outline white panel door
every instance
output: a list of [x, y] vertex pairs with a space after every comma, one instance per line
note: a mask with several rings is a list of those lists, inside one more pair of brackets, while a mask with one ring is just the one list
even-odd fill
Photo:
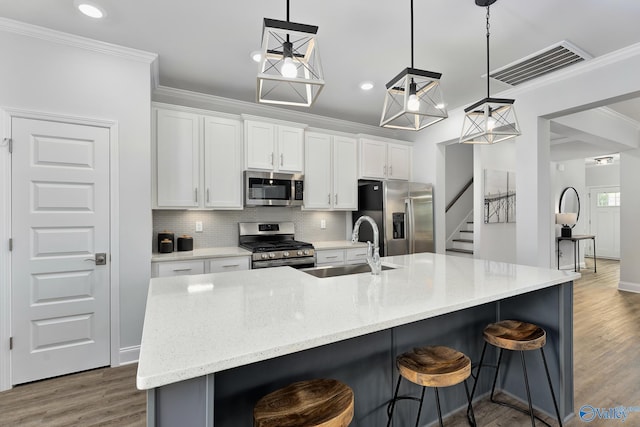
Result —
[[387, 143], [385, 142], [372, 140], [362, 139], [360, 143], [360, 178], [377, 179], [385, 179], [387, 174]]
[[388, 166], [387, 175], [389, 179], [409, 180], [410, 176], [410, 147], [405, 145], [388, 143]]
[[246, 168], [252, 169], [274, 170], [275, 166], [275, 124], [246, 120], [245, 123], [245, 138], [246, 142], [245, 147]]
[[304, 138], [304, 130], [300, 128], [296, 128], [283, 126], [277, 126], [278, 144], [278, 161], [276, 169], [281, 172], [294, 172], [301, 173], [303, 170], [304, 152], [303, 154]]
[[[12, 235], [13, 241], [11, 287], [12, 293], [12, 383], [17, 384], [103, 366], [110, 364], [109, 267], [109, 129], [22, 118], [12, 118], [13, 151], [12, 158]], [[98, 265], [94, 262], [96, 253], [106, 253], [107, 265]]]
[[205, 207], [232, 209], [242, 209], [243, 205], [242, 148], [242, 125], [241, 121], [214, 117], [204, 117], [204, 131]]
[[[619, 259], [620, 255], [620, 187], [609, 187], [605, 188], [590, 189], [590, 234], [596, 235], [596, 256], [601, 257]], [[589, 240], [585, 242], [585, 255], [593, 256], [592, 242]]]

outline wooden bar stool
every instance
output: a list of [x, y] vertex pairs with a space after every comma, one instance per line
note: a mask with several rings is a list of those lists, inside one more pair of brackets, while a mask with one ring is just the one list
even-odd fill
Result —
[[291, 384], [283, 388], [266, 395], [259, 400], [254, 408], [254, 427], [347, 427], [353, 418], [354, 412], [354, 395], [352, 389], [339, 381], [331, 379], [315, 379]]
[[[491, 366], [496, 368], [491, 394], [491, 401], [495, 403], [515, 409], [526, 414], [531, 417], [531, 425], [535, 427], [535, 419], [539, 420], [546, 425], [552, 427], [534, 413], [531, 398], [525, 360], [524, 351], [540, 349], [551, 394], [559, 425], [562, 427], [562, 422], [558, 408], [543, 348], [546, 343], [546, 334], [545, 330], [536, 325], [515, 320], [505, 320], [490, 324], [485, 328], [483, 333], [485, 341], [479, 364], [474, 386], [471, 396], [473, 397], [482, 367], [487, 344], [490, 344], [500, 349], [497, 366]], [[494, 394], [500, 366], [504, 350], [520, 351], [521, 361], [524, 377], [529, 409], [527, 410], [494, 398]]]
[[[416, 421], [416, 427], [418, 427], [426, 388], [431, 386], [435, 391], [437, 408], [440, 426], [443, 426], [438, 387], [452, 386], [464, 382], [465, 389], [468, 401], [467, 414], [470, 425], [475, 426], [475, 420], [466, 379], [471, 375], [471, 361], [466, 355], [449, 347], [439, 346], [428, 346], [414, 349], [397, 357], [396, 364], [400, 373], [394, 395], [388, 406], [388, 420], [387, 427], [391, 425], [394, 408], [397, 400], [409, 399], [419, 401], [419, 406]], [[422, 386], [422, 393], [420, 398], [404, 396], [398, 397], [399, 388], [403, 377], [415, 384]]]

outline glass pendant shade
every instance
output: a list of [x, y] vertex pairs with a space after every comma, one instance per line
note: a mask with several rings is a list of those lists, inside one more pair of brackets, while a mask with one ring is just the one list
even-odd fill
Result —
[[264, 18], [264, 23], [261, 54], [257, 79], [257, 100], [261, 103], [310, 107], [314, 102], [325, 84], [320, 59], [316, 37], [318, 27], [315, 26]]
[[514, 99], [494, 98], [488, 97], [466, 108], [462, 132], [459, 142], [464, 143], [491, 144], [503, 141], [520, 135], [521, 134], [515, 111], [513, 107]]
[[411, 130], [419, 130], [444, 119], [448, 117], [444, 102], [440, 85], [441, 73], [438, 73], [411, 68], [406, 68], [388, 83], [380, 125], [384, 127]]

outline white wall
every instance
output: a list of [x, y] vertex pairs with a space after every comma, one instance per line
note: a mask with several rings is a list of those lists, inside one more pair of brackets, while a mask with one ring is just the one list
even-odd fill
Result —
[[150, 269], [151, 241], [150, 178], [150, 63], [156, 56], [133, 52], [116, 55], [91, 50], [90, 43], [83, 43], [87, 48], [79, 47], [66, 36], [28, 26], [26, 32], [34, 37], [7, 31], [0, 21], [0, 51], [5, 59], [0, 70], [0, 105], [7, 108], [24, 109], [40, 112], [116, 121], [118, 125], [119, 199], [119, 259], [113, 262], [119, 262], [120, 308], [120, 348], [139, 345], [140, 341]]
[[603, 186], [620, 186], [620, 164], [616, 164], [596, 165], [586, 166], [586, 187]]
[[640, 292], [640, 246], [640, 227], [636, 226], [640, 216], [640, 193], [638, 189], [638, 183], [640, 179], [640, 148], [621, 153], [620, 176], [620, 182], [621, 198], [624, 194], [624, 199], [621, 199], [620, 216], [620, 285], [620, 289], [629, 290]]

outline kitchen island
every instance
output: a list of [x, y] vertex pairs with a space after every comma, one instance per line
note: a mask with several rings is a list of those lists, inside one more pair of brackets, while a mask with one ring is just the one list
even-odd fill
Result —
[[[251, 426], [253, 404], [263, 395], [293, 381], [321, 377], [333, 377], [353, 387], [356, 402], [353, 426], [377, 426], [386, 424], [386, 403], [392, 396], [396, 375], [395, 356], [417, 345], [448, 345], [466, 353], [476, 363], [482, 347], [482, 330], [486, 324], [502, 319], [513, 318], [536, 323], [547, 330], [547, 355], [561, 414], [566, 418], [573, 413], [572, 307], [572, 281], [581, 276], [577, 273], [428, 253], [383, 258], [383, 265], [395, 267], [376, 276], [366, 273], [327, 278], [317, 278], [289, 267], [285, 267], [225, 273], [152, 279], [148, 295], [137, 380], [138, 388], [148, 390], [148, 425], [213, 426]], [[500, 388], [517, 397], [524, 398], [519, 361], [515, 357], [501, 372]], [[535, 405], [550, 413], [554, 411], [545, 382], [533, 381], [532, 390]], [[464, 407], [464, 391], [444, 389], [443, 409], [445, 413]], [[415, 416], [415, 406], [407, 404], [397, 412], [399, 426]], [[530, 378], [542, 378], [544, 367], [531, 355]], [[423, 422], [434, 419], [434, 399], [425, 399]], [[489, 392], [491, 385], [491, 375], [481, 378], [476, 396]], [[404, 392], [414, 390], [408, 384]]]

